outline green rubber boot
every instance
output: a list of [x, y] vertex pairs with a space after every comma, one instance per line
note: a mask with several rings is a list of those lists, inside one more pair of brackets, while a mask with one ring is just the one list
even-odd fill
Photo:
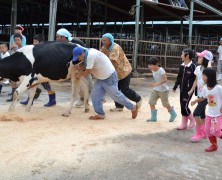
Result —
[[155, 109], [156, 110], [151, 110], [151, 118], [146, 121], [148, 122], [156, 122], [157, 120], [157, 110]]
[[171, 116], [170, 117], [169, 122], [173, 122], [175, 119], [177, 115], [173, 107], [172, 107], [170, 112], [169, 112]]

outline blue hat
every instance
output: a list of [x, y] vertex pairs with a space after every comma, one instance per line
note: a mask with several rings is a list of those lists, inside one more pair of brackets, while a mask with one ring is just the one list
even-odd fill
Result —
[[72, 34], [66, 29], [64, 28], [62, 28], [60, 29], [55, 33], [61, 36], [67, 37], [70, 42], [73, 38], [72, 39]]
[[220, 41], [222, 41], [222, 38], [220, 38]]
[[113, 38], [112, 34], [108, 33], [105, 33], [105, 35], [104, 33], [102, 37], [106, 37], [110, 39], [111, 43], [111, 45], [109, 49], [109, 50], [113, 50], [112, 49], [114, 45], [114, 36]]
[[73, 51], [73, 61], [77, 61], [78, 60], [78, 56], [85, 50], [85, 48], [81, 46], [78, 46], [74, 48]]

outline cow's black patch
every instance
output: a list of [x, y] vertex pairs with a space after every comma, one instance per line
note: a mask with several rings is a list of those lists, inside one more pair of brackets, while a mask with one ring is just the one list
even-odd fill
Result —
[[20, 76], [25, 75], [29, 75], [32, 71], [32, 67], [31, 63], [22, 52], [17, 52], [12, 55], [1, 60], [0, 63], [0, 77], [7, 78], [14, 81], [18, 81]]
[[41, 75], [50, 79], [53, 80], [65, 79], [67, 77], [68, 73], [67, 63], [68, 63], [72, 60], [73, 54], [73, 50], [77, 45], [72, 43], [60, 42], [45, 42], [45, 43], [37, 45], [33, 48], [33, 55], [35, 59], [34, 67], [33, 68], [36, 74], [41, 74]]

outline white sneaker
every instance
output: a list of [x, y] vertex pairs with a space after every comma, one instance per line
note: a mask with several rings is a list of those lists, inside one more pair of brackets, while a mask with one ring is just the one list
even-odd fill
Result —
[[81, 105], [82, 107], [84, 102], [80, 100], [78, 100], [75, 104], [75, 106], [80, 107]]
[[141, 108], [142, 102], [142, 97], [140, 101], [136, 103], [136, 108], [139, 109]]
[[119, 108], [115, 107], [116, 108], [111, 108], [110, 111], [113, 112], [122, 112], [123, 110], [123, 108]]

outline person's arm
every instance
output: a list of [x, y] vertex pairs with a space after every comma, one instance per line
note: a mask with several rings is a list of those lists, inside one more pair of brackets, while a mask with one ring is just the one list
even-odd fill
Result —
[[200, 97], [202, 98], [197, 98], [197, 99], [191, 102], [191, 106], [195, 105], [196, 103], [204, 101], [206, 98]]
[[163, 74], [160, 82], [155, 82], [151, 84], [151, 87], [155, 87], [160, 85], [166, 82], [167, 82], [167, 78], [166, 74]]
[[177, 78], [175, 84], [173, 88], [174, 93], [175, 92], [177, 88], [180, 84], [180, 79], [181, 81], [182, 75], [181, 67], [180, 65], [178, 76], [177, 74]]
[[192, 94], [194, 91], [197, 85], [197, 76], [196, 78], [191, 89], [188, 93], [189, 96], [192, 95]]
[[25, 46], [26, 44], [26, 38], [23, 34], [22, 36], [22, 46]]
[[13, 34], [10, 38], [9, 48], [11, 49], [13, 47], [11, 47], [14, 41], [14, 36]]
[[85, 71], [78, 73], [75, 74], [76, 79], [77, 78], [80, 78], [88, 75], [91, 74], [94, 66], [95, 60], [97, 57], [89, 53], [91, 52], [89, 50], [87, 60], [87, 65]]
[[92, 73], [92, 69], [87, 69], [81, 73], [76, 73], [75, 76], [78, 80], [80, 78], [86, 76]]
[[118, 65], [119, 64], [118, 61], [120, 54], [120, 50], [116, 47], [114, 47], [111, 52], [109, 56], [109, 58], [113, 65]]

